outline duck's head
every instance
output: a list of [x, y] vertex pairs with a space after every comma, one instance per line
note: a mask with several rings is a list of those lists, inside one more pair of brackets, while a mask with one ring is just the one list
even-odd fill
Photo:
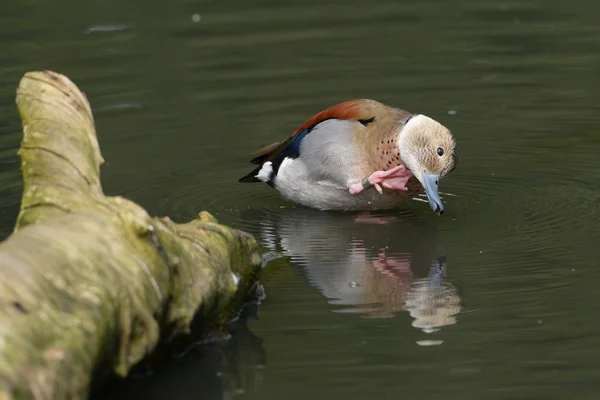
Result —
[[404, 124], [399, 135], [398, 142], [401, 157], [406, 167], [410, 170], [423, 186], [432, 210], [439, 215], [443, 214], [444, 208], [438, 193], [438, 187], [440, 179], [446, 176], [455, 169], [458, 163], [458, 150], [456, 142], [448, 129], [436, 121], [424, 115], [414, 115]]

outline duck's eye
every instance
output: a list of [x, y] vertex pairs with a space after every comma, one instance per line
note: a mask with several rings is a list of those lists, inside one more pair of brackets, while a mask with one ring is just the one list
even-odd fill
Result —
[[444, 155], [444, 149], [440, 147], [437, 148], [437, 153], [440, 157]]

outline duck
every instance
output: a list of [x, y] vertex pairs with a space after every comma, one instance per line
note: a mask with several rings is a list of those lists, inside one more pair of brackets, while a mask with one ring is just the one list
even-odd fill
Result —
[[437, 121], [423, 114], [417, 114], [370, 99], [356, 99], [342, 102], [321, 111], [304, 122], [288, 138], [263, 147], [253, 153], [250, 162], [257, 166], [238, 181], [248, 183], [262, 182], [275, 189], [286, 199], [309, 208], [325, 211], [360, 211], [392, 209], [409, 199], [425, 194], [432, 210], [438, 215], [444, 214], [444, 206], [439, 195], [439, 182], [456, 169], [459, 159], [457, 143], [449, 129]]

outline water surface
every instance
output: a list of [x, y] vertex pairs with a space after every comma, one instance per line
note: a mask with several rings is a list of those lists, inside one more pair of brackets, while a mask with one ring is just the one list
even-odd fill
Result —
[[[150, 213], [184, 221], [207, 209], [225, 223], [254, 233], [262, 246], [288, 256], [270, 263], [262, 279], [268, 299], [235, 322], [230, 340], [202, 346], [149, 377], [132, 379], [98, 396], [102, 398], [218, 398], [303, 399], [317, 396], [350, 399], [378, 398], [549, 399], [598, 398], [597, 361], [600, 357], [598, 259], [600, 82], [600, 3], [591, 0], [453, 1], [272, 1], [91, 1], [57, 0], [49, 4], [20, 0], [2, 5], [0, 24], [0, 232], [7, 237], [16, 218], [21, 187], [17, 153], [21, 127], [14, 103], [15, 88], [24, 71], [49, 68], [68, 75], [85, 91], [92, 104], [103, 154], [107, 161], [101, 177], [107, 194], [122, 194], [146, 207]], [[249, 152], [286, 136], [311, 115], [336, 102], [362, 97], [372, 98], [438, 119], [455, 133], [462, 156], [457, 170], [441, 183], [447, 213], [438, 218], [425, 203], [413, 201], [395, 211], [379, 213], [319, 213], [292, 205], [266, 186], [236, 183], [249, 169]]]

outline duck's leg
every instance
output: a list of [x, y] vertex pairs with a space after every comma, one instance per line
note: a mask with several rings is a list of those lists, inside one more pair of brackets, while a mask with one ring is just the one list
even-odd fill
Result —
[[349, 190], [351, 194], [358, 194], [367, 189], [373, 186], [379, 193], [383, 192], [382, 187], [394, 190], [408, 190], [406, 184], [413, 175], [411, 171], [407, 169], [403, 164], [386, 171], [377, 171], [362, 180], [361, 182], [350, 185]]

